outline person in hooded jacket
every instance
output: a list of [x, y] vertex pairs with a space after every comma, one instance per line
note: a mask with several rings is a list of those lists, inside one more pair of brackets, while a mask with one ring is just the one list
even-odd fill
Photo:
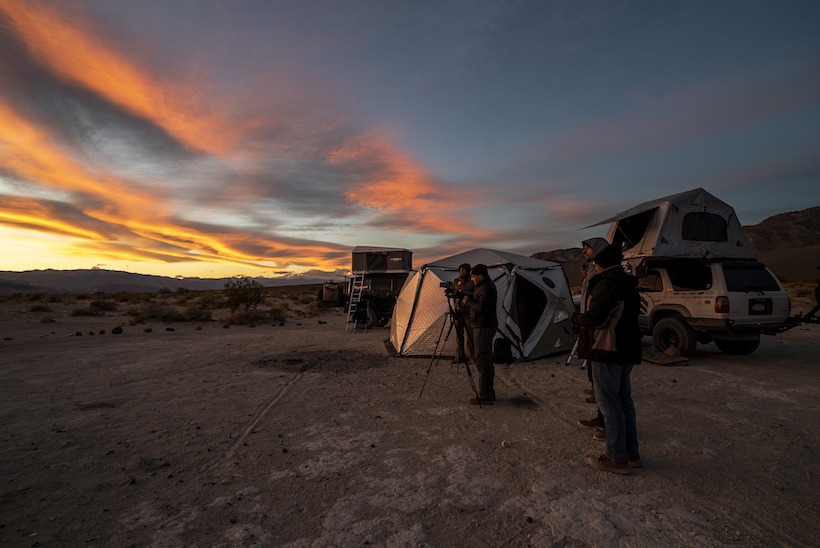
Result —
[[[603, 238], [595, 237], [582, 241], [582, 253], [585, 260], [581, 268], [582, 274], [581, 295], [580, 308], [582, 313], [586, 311], [586, 299], [588, 291], [589, 280], [595, 275], [595, 256], [605, 247], [610, 244]], [[603, 419], [599, 409], [596, 418], [585, 420], [579, 420], [577, 424], [594, 431], [598, 431], [603, 430]], [[596, 403], [594, 390], [594, 386], [591, 369], [587, 365], [587, 360], [582, 361], [581, 369], [586, 369], [591, 388], [584, 390], [588, 395], [586, 399], [587, 403]]]
[[483, 264], [477, 264], [472, 269], [471, 278], [474, 284], [474, 291], [472, 295], [464, 295], [463, 303], [469, 306], [472, 331], [473, 347], [473, 355], [479, 375], [478, 397], [470, 400], [470, 404], [481, 405], [492, 405], [496, 398], [494, 387], [494, 368], [492, 352], [492, 343], [498, 326], [497, 313], [497, 290], [489, 275], [487, 266]]
[[623, 255], [617, 246], [608, 245], [596, 255], [596, 274], [590, 278], [583, 312], [575, 313], [571, 321], [580, 328], [578, 350], [579, 357], [587, 360], [592, 372], [598, 406], [603, 416], [607, 446], [607, 453], [596, 458], [591, 456], [587, 458], [587, 464], [595, 469], [628, 475], [630, 467], [641, 467], [637, 433], [635, 407], [632, 399], [630, 377], [633, 365], [640, 363], [642, 358], [641, 337], [638, 321], [640, 298], [637, 289], [637, 279], [625, 272], [621, 265]]

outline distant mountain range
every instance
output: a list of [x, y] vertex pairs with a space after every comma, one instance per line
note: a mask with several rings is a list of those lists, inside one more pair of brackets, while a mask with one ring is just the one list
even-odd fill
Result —
[[[98, 293], [143, 292], [154, 292], [164, 289], [175, 291], [179, 289], [196, 290], [222, 290], [230, 278], [211, 279], [191, 277], [186, 278], [182, 277], [174, 278], [98, 269], [74, 270], [55, 270], [49, 269], [18, 272], [0, 271], [0, 293]], [[252, 279], [266, 287], [276, 287], [309, 284], [318, 284], [326, 282], [329, 278], [273, 278], [257, 277]]]
[[[175, 291], [181, 288], [191, 290], [222, 290], [229, 279], [185, 278], [173, 278], [99, 269], [79, 270], [53, 270], [49, 269], [18, 272], [0, 271], [0, 293], [21, 293], [54, 292], [85, 293], [152, 292], [164, 289]], [[785, 213], [769, 217], [757, 225], [742, 227], [757, 252], [761, 261], [771, 268], [784, 282], [811, 282], [820, 276], [820, 207], [814, 207], [802, 211]], [[570, 285], [580, 284], [579, 270], [583, 260], [580, 248], [570, 248], [532, 254], [535, 257], [560, 263], [564, 266]], [[258, 277], [253, 279], [266, 287], [325, 283], [329, 278], [270, 278]]]

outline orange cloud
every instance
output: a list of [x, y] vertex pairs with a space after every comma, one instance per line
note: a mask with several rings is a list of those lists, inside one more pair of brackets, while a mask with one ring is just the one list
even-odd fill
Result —
[[182, 89], [168, 83], [159, 84], [128, 59], [80, 28], [72, 26], [41, 3], [0, 1], [0, 9], [11, 19], [33, 56], [55, 73], [92, 91], [114, 104], [165, 129], [170, 135], [194, 149], [213, 152], [223, 152], [232, 148], [237, 129], [236, 124], [222, 123], [216, 115], [206, 114], [214, 110], [196, 108], [201, 99], [189, 88]]
[[327, 260], [328, 254], [337, 254], [339, 250], [323, 244], [295, 246], [278, 243], [262, 236], [253, 241], [254, 247], [266, 250], [263, 255], [242, 250], [247, 246], [248, 234], [211, 234], [183, 227], [169, 220], [172, 213], [164, 204], [166, 198], [105, 174], [91, 174], [64, 154], [51, 143], [47, 134], [0, 102], [0, 148], [4, 153], [3, 170], [21, 179], [34, 181], [43, 186], [98, 198], [99, 207], [85, 206], [82, 211], [83, 219], [100, 229], [90, 229], [43, 206], [33, 199], [4, 199], [0, 205], [0, 223], [38, 231], [53, 233], [87, 240], [73, 245], [74, 252], [85, 254], [96, 253], [112, 259], [124, 260], [221, 262], [259, 268], [283, 267], [290, 263], [313, 265], [323, 268], [336, 268], [341, 266], [337, 260]]
[[466, 194], [457, 194], [437, 184], [403, 152], [372, 136], [363, 136], [346, 143], [329, 154], [327, 159], [332, 163], [352, 166], [359, 165], [367, 166], [362, 175], [362, 181], [353, 185], [345, 194], [348, 200], [369, 208], [386, 211], [390, 214], [406, 221], [408, 229], [435, 233], [470, 234], [477, 237], [487, 236], [487, 232], [466, 222], [455, 214], [466, 198]]

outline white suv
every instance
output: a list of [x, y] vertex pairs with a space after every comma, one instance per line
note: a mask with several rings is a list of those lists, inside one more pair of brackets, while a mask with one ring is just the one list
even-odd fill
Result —
[[641, 302], [640, 326], [644, 333], [652, 336], [655, 347], [660, 351], [673, 355], [692, 356], [698, 342], [705, 344], [713, 341], [721, 351], [731, 354], [750, 354], [758, 347], [761, 334], [775, 334], [795, 326], [789, 321], [790, 303], [788, 295], [774, 274], [761, 263], [751, 260], [725, 260], [707, 261], [691, 259], [649, 259], [637, 269]]

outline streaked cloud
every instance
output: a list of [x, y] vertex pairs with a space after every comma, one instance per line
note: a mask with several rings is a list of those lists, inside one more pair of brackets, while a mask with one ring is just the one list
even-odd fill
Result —
[[[501, 10], [494, 2], [449, 2], [433, 8], [390, 2], [365, 9], [359, 3], [316, 6], [308, 3], [217, 3], [197, 6], [175, 3], [0, 1], [0, 226], [47, 236], [55, 268], [62, 258], [88, 257], [89, 264], [175, 265], [193, 275], [214, 265], [248, 273], [348, 268], [350, 247], [361, 244], [409, 247], [421, 262], [482, 245], [528, 253], [578, 244], [578, 229], [645, 199], [704, 185], [742, 211], [764, 216], [766, 188], [777, 186], [777, 208], [816, 205], [820, 166], [813, 143], [820, 139], [820, 78], [815, 68], [820, 42], [806, 22], [820, 7], [798, 2], [790, 9], [757, 5], [741, 13], [745, 25], [676, 43], [667, 36], [672, 31], [688, 37], [697, 24], [686, 6], [636, 10], [611, 4], [519, 3]], [[731, 8], [714, 9], [716, 21], [733, 21]], [[706, 61], [686, 50], [708, 46], [712, 54]], [[767, 27], [774, 12], [789, 25]], [[807, 189], [808, 199], [784, 198]]]

